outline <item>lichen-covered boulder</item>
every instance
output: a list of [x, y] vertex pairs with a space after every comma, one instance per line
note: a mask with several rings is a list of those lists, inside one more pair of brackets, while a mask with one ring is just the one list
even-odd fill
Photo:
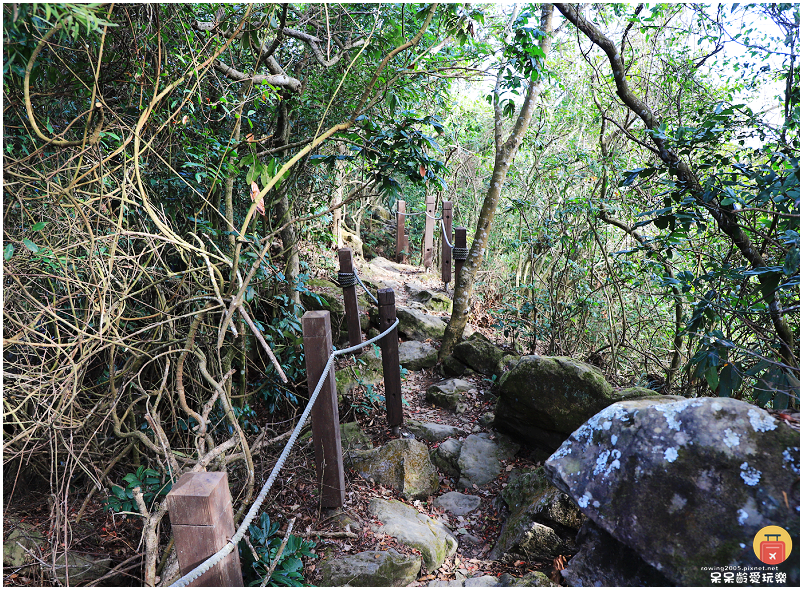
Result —
[[480, 506], [481, 500], [479, 496], [464, 494], [454, 491], [450, 491], [435, 499], [433, 505], [436, 507], [449, 511], [455, 515], [462, 516], [474, 511]]
[[496, 560], [508, 553], [520, 554], [529, 559], [551, 559], [563, 554], [574, 553], [576, 535], [585, 517], [567, 495], [550, 484], [542, 467], [531, 470], [515, 470], [510, 474], [508, 484], [501, 494], [509, 509], [509, 514], [495, 546], [490, 554], [490, 558]]
[[393, 215], [387, 208], [380, 205], [374, 205], [371, 214], [373, 219], [376, 219], [385, 221], [389, 221], [393, 219]]
[[547, 575], [540, 571], [534, 571], [524, 574], [521, 578], [517, 578], [507, 573], [501, 574], [499, 581], [499, 585], [506, 587], [558, 587], [559, 585], [550, 580]]
[[319, 565], [322, 578], [322, 586], [331, 587], [351, 586], [356, 587], [383, 587], [406, 586], [415, 580], [421, 568], [421, 556], [405, 556], [392, 549], [387, 551], [367, 551], [352, 555], [342, 555], [326, 559]]
[[13, 530], [8, 534], [8, 538], [3, 544], [3, 565], [12, 568], [20, 568], [26, 564], [35, 562], [35, 558], [24, 549], [27, 549], [37, 556], [40, 548], [47, 544], [47, 538], [38, 530], [33, 526], [27, 523], [15, 521], [17, 519], [9, 519], [8, 524], [13, 525]]
[[409, 339], [423, 341], [428, 339], [439, 340], [443, 337], [446, 326], [446, 324], [441, 318], [429, 315], [420, 310], [405, 306], [398, 306], [396, 310], [397, 317], [400, 322], [398, 327], [400, 334]]
[[448, 379], [432, 385], [426, 391], [426, 401], [440, 407], [454, 410], [460, 401], [462, 392], [468, 391], [475, 386], [469, 381], [454, 378]]
[[453, 477], [458, 477], [459, 473], [458, 459], [460, 455], [463, 443], [455, 438], [449, 438], [430, 452], [430, 456], [433, 463], [437, 467], [444, 473]]
[[351, 249], [354, 256], [357, 255], [363, 257], [363, 240], [356, 234], [350, 232], [342, 228], [341, 233], [343, 245]]
[[[558, 488], [567, 493], [596, 524], [632, 550], [672, 582], [679, 585], [706, 585], [710, 581], [706, 566], [763, 566], [752, 549], [753, 538], [760, 529], [771, 524], [783, 527], [793, 538], [800, 538], [800, 513], [790, 493], [800, 474], [800, 433], [754, 405], [728, 398], [703, 398], [689, 399], [665, 396], [619, 402], [597, 413], [574, 433], [544, 464], [549, 478]], [[788, 574], [788, 585], [800, 584], [800, 552], [794, 553], [778, 569]]]
[[424, 499], [436, 492], [439, 487], [439, 478], [431, 462], [427, 447], [419, 441], [411, 439], [395, 439], [381, 447], [363, 451], [351, 451], [348, 456], [351, 468], [365, 478], [399, 491], [406, 499]]
[[436, 365], [438, 352], [434, 347], [427, 343], [411, 340], [399, 343], [399, 363], [405, 368], [412, 371], [417, 371], [425, 368], [429, 368]]
[[383, 524], [374, 527], [376, 531], [396, 538], [400, 543], [417, 549], [421, 552], [423, 563], [429, 572], [434, 571], [440, 567], [444, 561], [454, 554], [459, 546], [457, 540], [446, 526], [424, 514], [420, 513], [412, 507], [395, 500], [388, 501], [376, 497], [370, 502], [369, 509], [370, 514]]
[[512, 458], [519, 449], [519, 446], [501, 436], [493, 437], [487, 433], [470, 434], [463, 443], [458, 460], [460, 478], [458, 482], [458, 487], [464, 489], [472, 489], [474, 485], [480, 487], [494, 481], [503, 469], [502, 461]]
[[503, 351], [494, 345], [479, 333], [475, 333], [472, 337], [456, 345], [453, 351], [453, 356], [467, 366], [478, 372], [485, 375], [490, 375], [499, 373], [504, 355]]
[[499, 398], [495, 413], [495, 427], [531, 444], [554, 450], [575, 430], [596, 413], [606, 407], [625, 398], [611, 386], [597, 370], [588, 364], [565, 357], [548, 357], [533, 355], [521, 357], [511, 370], [503, 374], [498, 383]]

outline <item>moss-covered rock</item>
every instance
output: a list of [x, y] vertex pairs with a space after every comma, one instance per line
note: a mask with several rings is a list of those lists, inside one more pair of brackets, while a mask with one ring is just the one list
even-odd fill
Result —
[[397, 316], [400, 321], [399, 328], [399, 332], [405, 337], [412, 340], [439, 340], [443, 337], [446, 326], [446, 323], [441, 318], [429, 315], [420, 310], [400, 305], [397, 309]]
[[420, 303], [426, 308], [435, 311], [450, 313], [452, 312], [452, 300], [444, 294], [437, 291], [433, 291], [426, 289], [422, 289], [411, 293], [410, 300]]
[[448, 379], [432, 385], [426, 391], [426, 401], [437, 406], [448, 409], [455, 410], [461, 399], [461, 393], [469, 390], [473, 388], [473, 384], [471, 382], [459, 379]]
[[588, 364], [565, 357], [547, 357], [532, 355], [521, 357], [511, 370], [503, 374], [498, 382], [499, 399], [495, 413], [495, 425], [497, 429], [507, 432], [529, 443], [554, 450], [575, 430], [597, 412], [614, 403], [626, 399], [620, 392], [616, 392], [597, 369]]
[[452, 477], [458, 478], [460, 473], [458, 463], [463, 443], [455, 438], [449, 438], [430, 452], [430, 456], [433, 463], [437, 467], [444, 473]]
[[337, 391], [340, 400], [361, 385], [374, 385], [382, 382], [383, 376], [382, 361], [369, 346], [357, 359], [354, 365], [337, 370], [335, 375]]
[[40, 548], [47, 544], [47, 540], [43, 534], [30, 524], [10, 520], [9, 522], [14, 528], [9, 534], [7, 539], [3, 545], [3, 565], [10, 568], [18, 568], [35, 561], [33, 557], [24, 550], [27, 549], [32, 551], [34, 555], [38, 555]]
[[427, 447], [421, 442], [411, 439], [395, 439], [381, 447], [363, 451], [351, 451], [348, 456], [351, 468], [364, 478], [397, 490], [408, 499], [424, 499], [433, 494], [439, 489], [439, 479], [430, 459]]
[[[627, 546], [676, 585], [708, 585], [708, 572], [701, 569], [710, 565], [763, 567], [751, 547], [757, 531], [770, 524], [782, 527], [794, 538], [800, 538], [800, 512], [786, 507], [788, 495], [800, 475], [800, 434], [762, 409], [731, 398], [704, 398], [686, 399], [667, 395], [619, 402], [603, 410], [582, 425], [544, 464], [550, 481], [573, 499], [584, 513], [609, 534]], [[792, 554], [779, 568], [788, 575], [787, 585], [800, 585], [800, 552]]]
[[429, 572], [434, 571], [440, 567], [445, 560], [454, 555], [458, 547], [458, 542], [449, 529], [439, 522], [419, 512], [412, 507], [395, 500], [389, 501], [377, 498], [370, 502], [369, 511], [372, 516], [383, 524], [374, 527], [376, 531], [396, 538], [400, 543], [417, 549], [421, 552], [423, 563]]
[[550, 580], [547, 575], [540, 571], [527, 572], [522, 578], [517, 578], [507, 573], [502, 574], [499, 580], [500, 586], [507, 587], [558, 587], [558, 585]]
[[416, 555], [408, 556], [399, 553], [392, 548], [387, 551], [367, 551], [352, 555], [342, 555], [332, 558], [326, 558], [320, 565], [323, 586], [332, 587], [350, 586], [357, 587], [383, 587], [406, 586], [415, 580], [421, 568], [421, 557]]
[[356, 450], [367, 450], [373, 448], [371, 440], [363, 431], [357, 422], [348, 422], [340, 425], [341, 442], [343, 451]]
[[462, 489], [471, 489], [475, 486], [481, 487], [495, 480], [503, 469], [502, 461], [512, 458], [519, 449], [519, 445], [514, 444], [503, 436], [493, 437], [487, 433], [470, 434], [463, 443], [458, 460], [460, 478], [457, 486]]
[[411, 340], [399, 344], [399, 360], [401, 365], [408, 370], [415, 371], [436, 366], [438, 351], [428, 343]]
[[498, 374], [504, 354], [502, 350], [495, 346], [479, 333], [476, 333], [467, 340], [457, 344], [453, 350], [453, 356], [465, 365], [482, 374], [487, 375]]
[[500, 559], [505, 553], [520, 554], [529, 559], [551, 559], [561, 554], [574, 553], [576, 535], [585, 518], [568, 495], [555, 488], [547, 479], [543, 467], [530, 470], [515, 470], [510, 474], [508, 484], [501, 494], [509, 509], [509, 514], [495, 546], [490, 554], [491, 559]]
[[440, 374], [445, 377], [456, 377], [472, 375], [475, 372], [451, 355], [447, 355], [441, 362], [439, 370]]

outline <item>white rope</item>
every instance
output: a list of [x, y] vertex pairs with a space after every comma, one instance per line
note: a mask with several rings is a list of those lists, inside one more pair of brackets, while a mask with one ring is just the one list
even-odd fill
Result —
[[359, 275], [355, 267], [353, 269], [353, 273], [356, 279], [361, 286], [374, 302], [377, 305], [379, 305], [378, 300], [364, 284], [361, 280]]
[[441, 215], [440, 217], [436, 217], [430, 214], [426, 211], [425, 210], [425, 215], [435, 221], [437, 220], [441, 220], [442, 219]]
[[172, 584], [171, 587], [184, 587], [205, 573], [235, 549], [238, 543], [242, 539], [250, 524], [254, 519], [284, 464], [306, 421], [336, 357], [354, 352], [363, 348], [386, 336], [400, 324], [397, 317], [392, 326], [380, 334], [358, 345], [332, 352], [307, 406], [268, 478], [261, 491], [236, 532], [224, 547], [195, 568]]
[[447, 233], [444, 222], [442, 219], [440, 223], [442, 230], [442, 235], [444, 239], [448, 246], [452, 249], [454, 246], [450, 242], [447, 236]]
[[405, 212], [393, 211], [393, 213], [397, 214], [401, 214], [405, 216], [413, 216], [420, 215], [427, 212], [422, 211], [418, 212]]

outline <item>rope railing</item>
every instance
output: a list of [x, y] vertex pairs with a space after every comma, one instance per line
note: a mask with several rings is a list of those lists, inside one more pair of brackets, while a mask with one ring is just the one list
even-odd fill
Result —
[[399, 324], [399, 319], [396, 318], [393, 324], [382, 333], [360, 344], [337, 351], [333, 351], [329, 357], [321, 376], [306, 407], [262, 489], [236, 532], [224, 547], [211, 556], [191, 571], [174, 582], [170, 587], [184, 587], [205, 573], [235, 549], [254, 519], [283, 466], [310, 414], [312, 408], [325, 382], [335, 357], [352, 353], [372, 344], [391, 333]]
[[440, 224], [442, 231], [442, 235], [448, 247], [452, 248], [453, 250], [454, 246], [449, 240], [447, 236], [446, 226], [445, 228], [444, 220], [440, 218]]
[[361, 280], [354, 266], [352, 273], [339, 271], [337, 275], [337, 279], [340, 287], [344, 288], [353, 286], [358, 283], [369, 297], [370, 297], [377, 306], [378, 300], [364, 284]]

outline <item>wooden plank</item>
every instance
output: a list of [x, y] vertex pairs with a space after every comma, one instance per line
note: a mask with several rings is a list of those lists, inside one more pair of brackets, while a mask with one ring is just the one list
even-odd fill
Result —
[[[210, 472], [185, 473], [166, 497], [181, 574], [185, 575], [223, 547], [235, 532], [231, 497], [226, 473]], [[243, 582], [238, 549], [234, 550], [194, 582], [190, 586], [242, 586]]]
[[452, 280], [452, 249], [447, 243], [453, 244], [452, 225], [452, 216], [453, 206], [451, 201], [443, 201], [442, 206], [442, 219], [444, 226], [444, 236], [442, 240], [442, 254], [441, 258], [442, 262], [441, 270], [442, 274], [442, 280], [446, 285]]
[[[332, 367], [325, 379], [317, 399], [311, 411], [312, 427], [317, 477], [320, 486], [321, 508], [335, 508], [343, 506], [345, 489], [335, 376], [335, 372]], [[302, 325], [309, 393], [311, 394], [319, 381], [333, 349], [329, 311], [309, 311], [304, 314], [301, 321]]]
[[423, 265], [427, 270], [432, 266], [433, 260], [433, 233], [435, 221], [434, 217], [436, 212], [436, 200], [435, 196], [428, 196], [426, 199], [426, 213], [425, 228], [423, 244]]
[[[456, 227], [454, 231], [455, 237], [454, 247], [459, 248], [466, 248], [467, 240], [467, 229], [464, 227]], [[455, 284], [457, 285], [459, 281], [460, 273], [465, 261], [456, 259], [454, 262], [455, 268]]]
[[[399, 357], [398, 330], [396, 328], [380, 340], [381, 352], [384, 377], [385, 397], [387, 408], [387, 421], [390, 427], [399, 427], [403, 422], [401, 381]], [[394, 322], [396, 318], [395, 297], [394, 291], [390, 288], [378, 289], [379, 332], [383, 332], [388, 329]]]
[[[360, 344], [362, 340], [356, 285], [343, 287], [343, 295], [348, 336], [349, 346], [354, 346]], [[340, 248], [338, 254], [340, 272], [347, 273], [353, 273], [352, 249], [348, 248]], [[363, 349], [359, 349], [355, 354], [361, 354]]]
[[405, 232], [406, 204], [404, 200], [399, 200], [397, 203], [397, 221], [396, 244], [396, 260], [400, 263], [406, 263], [408, 253]]

